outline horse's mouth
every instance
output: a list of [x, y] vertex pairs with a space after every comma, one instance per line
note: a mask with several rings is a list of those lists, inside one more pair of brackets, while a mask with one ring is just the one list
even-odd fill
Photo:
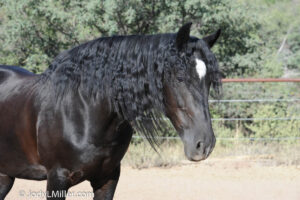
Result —
[[186, 155], [186, 156], [188, 160], [194, 162], [198, 162], [206, 159], [209, 155], [201, 154], [203, 155], [197, 154], [199, 155], [192, 155], [194, 156]]
[[215, 143], [212, 144], [207, 146], [204, 143], [200, 142], [199, 143], [200, 148], [192, 149], [192, 150], [185, 146], [184, 151], [185, 149], [185, 154], [188, 160], [195, 162], [199, 162], [199, 161], [207, 159], [213, 150], [215, 145]]

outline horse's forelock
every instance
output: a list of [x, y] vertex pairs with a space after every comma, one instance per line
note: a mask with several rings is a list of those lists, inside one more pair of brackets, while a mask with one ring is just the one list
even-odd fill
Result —
[[201, 39], [198, 40], [198, 45], [204, 57], [207, 69], [207, 75], [208, 75], [216, 94], [218, 98], [222, 95], [222, 84], [221, 80], [222, 78], [222, 74], [219, 68], [219, 66], [217, 60], [215, 56], [210, 49], [206, 43]]

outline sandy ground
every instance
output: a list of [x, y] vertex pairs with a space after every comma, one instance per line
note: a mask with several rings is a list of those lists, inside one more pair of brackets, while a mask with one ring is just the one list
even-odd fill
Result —
[[[114, 200], [158, 200], [162, 199], [173, 200], [267, 200], [300, 200], [300, 167], [292, 166], [287, 167], [281, 166], [266, 166], [260, 163], [249, 161], [242, 159], [209, 159], [206, 161], [195, 164], [189, 162], [185, 162], [180, 166], [168, 168], [152, 168], [139, 170], [128, 167], [123, 167]], [[11, 200], [46, 199], [41, 197], [46, 185], [45, 181], [40, 182], [23, 180], [16, 180], [15, 184], [6, 199]], [[74, 196], [66, 199], [92, 199], [92, 197], [80, 197], [77, 195], [90, 195], [86, 193], [76, 193], [79, 192], [91, 192], [91, 188], [88, 182], [84, 182], [70, 189]]]

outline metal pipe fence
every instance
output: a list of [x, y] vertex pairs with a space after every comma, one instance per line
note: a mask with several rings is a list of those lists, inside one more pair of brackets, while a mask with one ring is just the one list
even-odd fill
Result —
[[265, 102], [295, 102], [300, 101], [300, 99], [252, 99], [254, 100], [248, 99], [226, 99], [222, 100], [222, 99], [220, 100], [209, 100], [209, 103], [248, 103]]
[[[300, 79], [295, 78], [293, 79], [261, 79], [247, 78], [245, 79], [223, 79], [222, 82], [225, 83], [223, 87], [225, 91], [224, 93], [239, 94], [237, 98], [230, 99], [231, 95], [227, 95], [224, 99], [217, 100], [213, 99], [209, 99], [210, 106], [222, 106], [228, 108], [231, 106], [239, 106], [244, 108], [245, 104], [258, 105], [269, 104], [279, 106], [283, 104], [290, 106], [293, 105], [293, 109], [292, 115], [286, 116], [249, 116], [245, 117], [236, 115], [235, 117], [217, 117], [210, 119], [216, 123], [220, 123], [224, 124], [230, 122], [234, 125], [241, 122], [247, 123], [258, 122], [267, 122], [286, 121], [300, 121]], [[300, 134], [295, 134], [295, 137], [248, 137], [242, 136], [236, 137], [236, 133], [234, 137], [217, 137], [217, 140], [222, 141], [300, 141]], [[179, 137], [160, 136], [156, 139], [163, 140], [179, 140]], [[283, 85], [284, 83], [286, 88], [294, 88], [287, 92], [286, 90], [282, 90]], [[134, 139], [142, 139], [143, 136], [134, 135]], [[297, 129], [297, 126], [294, 131], [298, 131], [300, 133], [300, 125]], [[239, 109], [234, 108], [232, 112], [238, 112]], [[285, 91], [287, 93], [281, 94], [281, 91]], [[268, 85], [267, 89], [263, 88]], [[277, 86], [281, 83], [281, 87]], [[164, 120], [168, 120], [166, 117]], [[231, 87], [227, 86], [231, 85]]]
[[[253, 137], [245, 138], [235, 138], [217, 137], [216, 139], [220, 141], [290, 141], [299, 140], [300, 142], [300, 137], [286, 137], [268, 138], [257, 138]], [[180, 140], [180, 137], [162, 136], [157, 136], [156, 139], [161, 140]], [[137, 135], [135, 135], [134, 134], [133, 139], [146, 139], [146, 137]]]
[[[224, 81], [223, 88], [224, 94], [223, 98], [218, 100], [214, 99], [209, 99], [209, 105], [212, 116], [212, 123], [216, 138], [217, 143], [211, 156], [215, 158], [224, 158], [228, 157], [231, 159], [236, 157], [245, 159], [250, 162], [255, 162], [261, 165], [271, 166], [276, 165], [300, 165], [300, 84], [300, 79], [295, 80], [278, 80], [274, 83], [264, 79], [258, 81], [252, 79], [240, 82], [236, 80], [230, 80]], [[141, 165], [148, 166], [160, 160], [159, 166], [165, 166], [170, 164], [179, 163], [186, 159], [183, 152], [184, 145], [176, 132], [172, 127], [167, 117], [162, 119], [167, 120], [171, 127], [166, 127], [160, 135], [156, 137], [158, 144], [159, 160], [152, 151], [151, 146], [147, 144], [145, 135], [134, 135], [131, 146], [127, 158], [135, 159], [140, 156]], [[256, 127], [251, 130], [251, 126]], [[265, 109], [270, 112], [265, 112]]]
[[[238, 137], [240, 138], [236, 138], [216, 137], [217, 141], [292, 141], [299, 140], [300, 142], [300, 137], [287, 137], [269, 138], [257, 138], [253, 137], [245, 138]], [[180, 137], [162, 136], [157, 136], [156, 139], [161, 140], [180, 140]], [[131, 137], [134, 139], [141, 139], [146, 140], [146, 138], [145, 136], [135, 135]]]
[[300, 78], [231, 78], [233, 79], [230, 78], [226, 79], [222, 79], [223, 84], [224, 83], [228, 83], [237, 82], [239, 83], [244, 82], [275, 82], [300, 82]]

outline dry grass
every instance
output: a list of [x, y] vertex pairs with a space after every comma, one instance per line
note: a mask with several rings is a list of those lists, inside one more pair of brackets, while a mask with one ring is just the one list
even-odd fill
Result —
[[167, 167], [177, 165], [184, 159], [185, 159], [183, 151], [183, 146], [181, 142], [179, 141], [174, 140], [162, 142], [157, 152], [154, 151], [148, 143], [144, 142], [139, 143], [135, 144], [132, 143], [129, 148], [128, 152], [126, 153], [125, 157], [122, 161], [122, 164], [128, 165], [134, 168], [139, 168], [139, 169], [143, 168], [156, 167]]
[[[262, 165], [271, 166], [285, 165], [288, 166], [300, 166], [300, 142], [298, 141], [291, 142], [285, 141], [277, 142], [279, 141], [219, 141], [210, 157], [211, 158], [243, 158], [252, 162], [256, 162]], [[182, 164], [186, 159], [184, 155], [182, 142], [178, 140], [165, 140], [160, 146], [157, 154], [150, 146], [150, 145], [144, 142], [134, 143], [131, 144], [127, 153], [121, 164], [137, 168], [162, 167], [168, 167]]]

